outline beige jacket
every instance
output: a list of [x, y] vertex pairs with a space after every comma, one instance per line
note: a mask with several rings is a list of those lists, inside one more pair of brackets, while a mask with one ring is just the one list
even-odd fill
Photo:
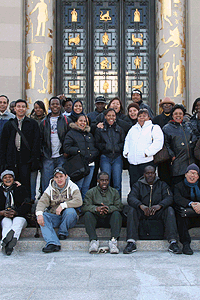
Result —
[[77, 185], [70, 180], [69, 181], [67, 186], [64, 191], [63, 190], [61, 194], [58, 189], [56, 189], [54, 180], [52, 179], [48, 187], [43, 194], [38, 202], [36, 209], [36, 216], [41, 215], [43, 215], [43, 213], [48, 207], [48, 212], [55, 214], [56, 214], [56, 210], [59, 205], [61, 205], [63, 209], [66, 208], [76, 208], [82, 206], [82, 197], [79, 189]]

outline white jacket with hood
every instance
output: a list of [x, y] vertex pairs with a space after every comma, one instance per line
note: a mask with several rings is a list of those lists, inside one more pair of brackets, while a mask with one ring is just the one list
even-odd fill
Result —
[[[145, 121], [144, 125], [141, 127], [138, 122], [136, 125], [132, 126], [127, 135], [125, 139], [123, 154], [124, 157], [127, 158], [129, 163], [135, 165], [146, 163], [153, 161], [153, 157], [156, 153], [162, 149], [164, 141], [164, 138], [163, 133], [159, 125], [153, 125], [151, 120], [147, 120], [149, 121]], [[144, 157], [146, 153], [147, 157]]]

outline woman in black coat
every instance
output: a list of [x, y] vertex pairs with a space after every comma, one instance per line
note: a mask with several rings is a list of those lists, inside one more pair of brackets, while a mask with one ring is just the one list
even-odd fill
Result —
[[70, 126], [70, 131], [66, 134], [64, 144], [64, 152], [70, 156], [74, 156], [78, 154], [82, 155], [81, 156], [86, 162], [89, 166], [90, 170], [90, 174], [81, 179], [75, 182], [78, 186], [82, 194], [83, 200], [84, 200], [85, 195], [89, 188], [91, 180], [93, 175], [94, 169], [94, 161], [98, 154], [98, 150], [95, 148], [94, 144], [94, 140], [93, 136], [90, 132], [90, 128], [87, 124], [87, 120], [85, 116], [84, 115], [80, 115], [75, 123], [70, 123], [69, 128]]
[[105, 116], [105, 120], [103, 124], [103, 128], [97, 128], [95, 132], [95, 138], [96, 146], [99, 150], [101, 155], [100, 160], [100, 165], [101, 171], [106, 171], [109, 175], [110, 179], [112, 173], [113, 187], [117, 189], [121, 196], [121, 191], [122, 169], [123, 163], [122, 158], [122, 154], [125, 136], [124, 131], [116, 122], [116, 113], [114, 109], [110, 108], [104, 112]]
[[183, 121], [183, 118], [186, 112], [186, 110], [183, 105], [176, 104], [171, 111], [172, 119], [168, 124], [163, 127], [163, 131], [165, 139], [165, 144], [168, 150], [168, 152], [171, 158], [171, 166], [172, 180], [172, 184], [175, 184], [181, 181], [184, 177], [185, 172], [188, 166], [195, 161], [194, 156], [194, 149], [197, 139], [197, 138], [191, 126], [188, 122]]

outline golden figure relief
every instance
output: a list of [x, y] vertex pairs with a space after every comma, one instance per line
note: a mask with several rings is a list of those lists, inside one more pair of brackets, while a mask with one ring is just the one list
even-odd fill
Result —
[[36, 11], [38, 8], [38, 15], [37, 19], [38, 21], [37, 32], [35, 36], [39, 36], [40, 34], [41, 26], [42, 28], [42, 32], [41, 36], [45, 36], [45, 29], [46, 23], [48, 20], [48, 15], [47, 4], [43, 1], [45, 0], [39, 0], [41, 1], [37, 3], [35, 7], [30, 13], [30, 15]]
[[102, 41], [104, 45], [107, 45], [109, 40], [108, 33], [107, 35], [106, 31], [102, 38]]
[[183, 45], [182, 40], [181, 41], [179, 30], [177, 26], [174, 30], [170, 30], [170, 36], [166, 42], [164, 36], [161, 40], [165, 43], [163, 44], [169, 44], [167, 43], [173, 42], [173, 44], [169, 46], [172, 47], [177, 47], [181, 45]]
[[70, 46], [73, 42], [75, 45], [79, 45], [80, 41], [80, 34], [77, 35], [77, 36], [73, 38], [71, 36], [73, 35], [69, 35], [68, 40], [69, 40], [69, 44]]
[[111, 64], [105, 56], [104, 59], [101, 63], [100, 61], [101, 69], [111, 69]]
[[134, 85], [133, 84], [132, 89], [134, 88], [135, 89], [139, 89], [140, 91], [143, 86], [143, 82], [139, 85]]
[[143, 34], [140, 34], [141, 38], [137, 38], [136, 38], [134, 34], [132, 34], [132, 43], [133, 41], [132, 45], [136, 45], [137, 41], [142, 47], [143, 43], [143, 39], [142, 38], [143, 38]]
[[140, 13], [137, 8], [136, 11], [134, 13], [134, 22], [140, 22]]
[[46, 98], [45, 97], [43, 101], [44, 101], [45, 108], [48, 113], [49, 105], [49, 100]]
[[72, 69], [76, 69], [77, 67], [77, 58], [79, 57], [75, 56], [71, 59], [71, 61]]
[[46, 54], [45, 61], [45, 65], [48, 71], [47, 72], [47, 90], [49, 94], [51, 94], [53, 89], [53, 60], [52, 45], [50, 49]]
[[71, 22], [77, 22], [77, 17], [78, 15], [75, 9], [75, 7], [71, 13], [72, 17], [71, 18]]
[[[179, 64], [175, 67], [175, 62], [174, 63], [173, 61], [173, 67], [174, 77], [176, 72], [177, 72], [177, 79], [178, 85], [176, 91], [175, 93], [175, 83], [174, 84], [174, 97], [178, 97], [176, 96], [181, 95], [183, 98], [183, 91], [186, 86], [186, 80], [185, 71], [185, 67], [182, 62], [182, 60], [179, 60]], [[174, 60], [175, 61], [175, 55], [174, 53], [173, 58]], [[173, 81], [175, 82], [175, 80]]]
[[170, 65], [170, 62], [165, 62], [164, 65], [165, 66], [161, 69], [159, 70], [163, 71], [163, 80], [165, 84], [164, 98], [166, 95], [167, 89], [170, 88], [173, 78], [173, 76], [171, 76], [167, 75], [168, 70]]
[[181, 3], [181, 1], [179, 0], [174, 0], [174, 3], [177, 4]]
[[40, 93], [44, 94], [46, 91], [45, 84], [46, 80], [44, 78], [44, 55], [43, 57], [43, 61], [41, 74], [40, 72], [39, 74], [42, 80], [43, 85], [43, 89], [38, 89], [37, 91]]
[[171, 0], [159, 0], [161, 4], [161, 21], [162, 27], [161, 25], [161, 30], [164, 29], [164, 20], [168, 22], [170, 25], [170, 26], [174, 25], [172, 24], [168, 17], [171, 17]]
[[167, 49], [161, 56], [159, 53], [159, 58], [165, 57], [163, 56], [166, 55], [169, 51], [169, 49]]
[[104, 85], [103, 83], [103, 88], [105, 92], [106, 94], [109, 88], [109, 84], [105, 79]]
[[103, 16], [103, 12], [101, 10], [100, 13], [100, 19], [101, 21], [105, 21], [106, 22], [111, 20], [112, 19], [109, 15], [109, 11], [107, 11]]
[[[26, 75], [26, 89], [34, 89], [35, 84], [36, 68], [36, 63], [39, 63], [40, 60], [43, 60], [41, 58], [34, 55], [35, 51], [36, 50], [32, 50], [30, 53], [30, 57], [29, 55], [26, 61], [26, 65], [28, 69], [27, 68]], [[31, 87], [28, 80], [28, 76], [30, 72], [31, 74]]]
[[76, 93], [76, 90], [81, 88], [77, 85], [71, 85], [69, 81], [69, 85], [68, 83], [69, 87], [69, 93]]
[[134, 61], [134, 63], [136, 67], [136, 69], [139, 69], [140, 67], [141, 62], [141, 58], [139, 58], [138, 55]]
[[47, 37], [54, 39], [53, 38], [53, 30], [49, 28], [48, 27], [48, 32]]

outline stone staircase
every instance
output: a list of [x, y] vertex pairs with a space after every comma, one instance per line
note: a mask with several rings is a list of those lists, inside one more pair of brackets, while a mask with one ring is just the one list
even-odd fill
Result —
[[[71, 250], [84, 251], [88, 251], [88, 244], [89, 246], [88, 236], [86, 232], [83, 224], [78, 224], [76, 227], [69, 230], [69, 236], [66, 241], [61, 241], [61, 246], [62, 250], [67, 251]], [[30, 251], [34, 252], [39, 251], [45, 246], [45, 244], [40, 231], [40, 238], [35, 238], [34, 236], [36, 232], [36, 228], [28, 228], [24, 229], [18, 242], [15, 250], [22, 251]], [[138, 240], [137, 243], [137, 249], [142, 251], [163, 250], [163, 251], [168, 249], [168, 242], [165, 240]], [[99, 238], [100, 242], [100, 246], [107, 246], [110, 238], [110, 229], [97, 228], [97, 234]], [[195, 250], [200, 250], [200, 228], [192, 228], [190, 232], [192, 239], [191, 247]], [[126, 244], [126, 228], [122, 227], [120, 238], [118, 243], [120, 251], [124, 251], [123, 250]]]

